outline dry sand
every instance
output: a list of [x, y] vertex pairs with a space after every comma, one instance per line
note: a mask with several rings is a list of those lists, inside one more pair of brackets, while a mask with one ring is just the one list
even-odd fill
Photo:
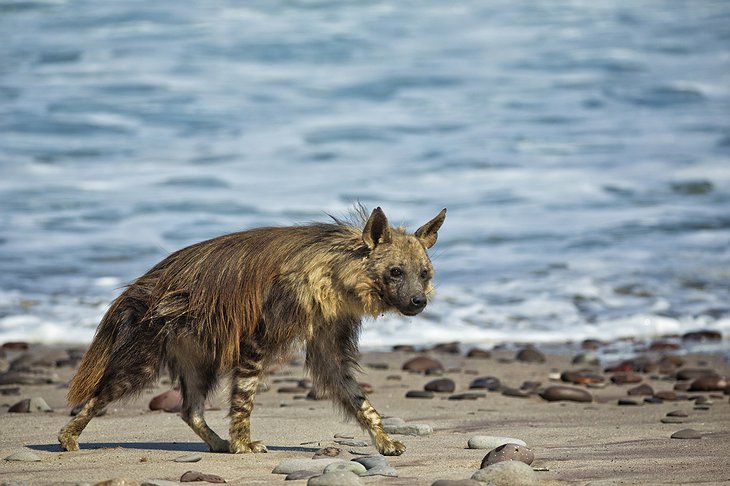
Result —
[[[722, 392], [700, 393], [713, 401], [708, 410], [695, 410], [693, 401], [685, 400], [635, 406], [617, 406], [617, 402], [634, 385], [609, 385], [602, 389], [589, 389], [595, 398], [594, 403], [548, 402], [536, 395], [525, 398], [507, 397], [493, 390], [477, 400], [454, 401], [439, 393], [434, 399], [405, 399], [405, 393], [439, 377], [402, 372], [401, 365], [416, 353], [364, 353], [362, 381], [373, 385], [372, 401], [383, 415], [403, 418], [408, 422], [429, 423], [435, 432], [429, 437], [397, 436], [408, 448], [404, 456], [388, 458], [400, 477], [363, 477], [364, 484], [429, 484], [438, 479], [465, 479], [474, 474], [487, 451], [466, 449], [467, 440], [474, 435], [507, 436], [524, 440], [534, 453], [540, 484], [715, 484], [730, 481], [730, 403]], [[368, 436], [353, 423], [344, 422], [328, 401], [305, 400], [294, 395], [276, 392], [286, 383], [274, 383], [276, 379], [304, 377], [301, 366], [286, 365], [267, 378], [272, 389], [258, 394], [252, 420], [252, 436], [268, 445], [268, 454], [212, 454], [175, 413], [151, 412], [147, 405], [153, 396], [170, 388], [164, 381], [134, 400], [112, 404], [106, 415], [93, 420], [81, 436], [81, 451], [61, 453], [55, 436], [69, 418], [69, 409], [64, 403], [64, 385], [20, 385], [20, 395], [0, 397], [0, 481], [34, 484], [93, 483], [115, 478], [179, 480], [184, 471], [193, 470], [219, 475], [234, 484], [307, 484], [304, 480], [284, 482], [284, 476], [270, 473], [284, 459], [309, 458], [321, 447], [333, 444], [334, 434], [346, 434], [369, 442]], [[496, 375], [506, 385], [518, 387], [526, 380], [540, 381], [543, 387], [558, 383], [549, 381], [550, 372], [574, 369], [569, 356], [550, 356], [541, 364], [514, 362], [515, 351], [496, 351], [490, 359], [471, 359], [458, 355], [428, 353], [445, 364], [444, 376], [456, 381], [456, 392], [464, 392], [476, 376]], [[225, 437], [227, 429], [226, 392], [223, 388], [210, 401], [217, 409], [205, 413], [211, 427]], [[8, 405], [32, 396], [42, 396], [55, 411], [51, 413], [6, 413]], [[707, 366], [728, 377], [730, 366], [718, 356], [687, 356], [685, 367]], [[26, 448], [41, 457], [41, 462], [9, 462], [1, 459]], [[674, 381], [643, 373], [643, 381], [658, 390], [672, 390]], [[659, 420], [672, 410], [685, 410], [690, 416], [685, 424], [663, 424]], [[671, 434], [683, 428], [694, 428], [703, 434], [700, 440], [670, 439]], [[198, 451], [203, 459], [196, 463], [177, 463], [173, 458]], [[58, 368], [62, 383], [73, 374], [73, 368]], [[374, 369], [366, 365], [385, 362], [389, 369]]]

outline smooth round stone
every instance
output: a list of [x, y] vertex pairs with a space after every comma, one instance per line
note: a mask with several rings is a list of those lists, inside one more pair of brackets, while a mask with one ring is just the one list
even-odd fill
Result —
[[486, 398], [486, 393], [473, 393], [466, 392], [468, 393], [462, 393], [449, 396], [447, 400], [476, 400], [480, 398]]
[[34, 397], [22, 400], [11, 406], [8, 410], [9, 413], [28, 413], [49, 412], [53, 411], [43, 398], [39, 397]]
[[563, 401], [586, 402], [592, 402], [593, 398], [591, 394], [584, 390], [565, 386], [552, 386], [545, 389], [540, 395], [544, 399], [548, 401]]
[[276, 466], [272, 471], [273, 474], [289, 474], [295, 471], [305, 470], [315, 472], [320, 475], [328, 465], [337, 462], [344, 462], [340, 459], [330, 458], [323, 458], [319, 459], [290, 459], [283, 461]]
[[505, 387], [502, 391], [502, 395], [512, 397], [524, 398], [528, 398], [531, 394], [527, 391], [509, 387]]
[[530, 466], [520, 461], [503, 461], [478, 470], [470, 478], [497, 486], [534, 486], [538, 485], [538, 479], [536, 474]]
[[332, 471], [344, 470], [352, 472], [358, 476], [364, 474], [366, 470], [365, 466], [357, 462], [351, 461], [345, 461], [338, 463], [333, 463], [325, 467], [324, 472], [325, 474]]
[[434, 392], [430, 391], [420, 390], [411, 390], [406, 393], [405, 397], [408, 398], [425, 398], [429, 399], [434, 398]]
[[564, 382], [578, 384], [586, 384], [584, 385], [603, 383], [606, 379], [602, 376], [597, 374], [591, 370], [567, 370], [560, 374], [560, 380]]
[[492, 376], [485, 377], [480, 377], [473, 380], [469, 386], [470, 389], [486, 389], [491, 391], [495, 391], [501, 388], [501, 384], [500, 379]]
[[652, 397], [645, 397], [644, 399], [644, 403], [655, 404], [661, 404], [665, 401], [664, 400], [660, 398], [655, 396], [650, 396]]
[[659, 391], [654, 393], [653, 397], [665, 401], [676, 401], [678, 398], [676, 392], [669, 390], [665, 390], [663, 391]]
[[674, 410], [669, 412], [665, 415], [668, 417], [683, 417], [685, 418], [689, 416], [687, 412], [680, 410]]
[[546, 359], [544, 354], [536, 349], [532, 348], [526, 348], [519, 350], [515, 357], [516, 361], [531, 363], [545, 363]]
[[433, 346], [432, 351], [436, 352], [452, 354], [460, 354], [460, 344], [457, 340], [456, 342], [440, 343]]
[[383, 424], [384, 431], [389, 434], [424, 436], [430, 436], [433, 432], [432, 426], [428, 424], [418, 423], [410, 423], [406, 424], [395, 424], [389, 425]]
[[27, 450], [23, 450], [12, 454], [4, 458], [7, 461], [30, 462], [37, 462], [41, 461], [41, 458], [33, 452]]
[[646, 384], [642, 384], [627, 390], [627, 394], [631, 396], [641, 396], [646, 395], [650, 396], [654, 394], [654, 390], [650, 385]]
[[618, 405], [621, 406], [636, 406], [640, 405], [640, 403], [634, 400], [628, 399], [619, 399], [618, 401]]
[[635, 373], [630, 372], [626, 373], [617, 373], [612, 376], [611, 379], [613, 383], [618, 385], [638, 383], [642, 381], [642, 377]]
[[366, 442], [361, 440], [353, 439], [338, 439], [340, 440], [335, 440], [336, 443], [344, 446], [355, 447], [367, 447], [369, 444]]
[[176, 413], [182, 410], [182, 396], [180, 392], [176, 390], [169, 390], [152, 398], [149, 403], [149, 409], [154, 411], [158, 410], [162, 410], [166, 412]]
[[455, 389], [455, 382], [448, 378], [443, 378], [430, 381], [424, 386], [424, 390], [433, 392], [452, 393]]
[[490, 465], [505, 461], [515, 460], [523, 462], [529, 466], [534, 460], [534, 453], [527, 447], [511, 443], [509, 444], [504, 444], [490, 451], [483, 459], [480, 468], [484, 468]]
[[703, 391], [707, 392], [716, 391], [724, 391], [728, 384], [727, 378], [720, 376], [704, 376], [696, 379], [692, 382], [688, 390], [689, 391]]
[[467, 353], [466, 357], [468, 358], [479, 359], [490, 359], [492, 355], [490, 351], [481, 349], [479, 348], [473, 348]]
[[706, 376], [717, 376], [717, 372], [713, 369], [707, 368], [686, 368], [684, 369], [680, 369], [676, 374], [676, 379], [681, 381], [688, 380], [695, 380], [698, 378]]
[[670, 438], [679, 439], [701, 439], [702, 437], [701, 433], [696, 430], [692, 429], [682, 429], [672, 434]]
[[390, 466], [385, 456], [379, 454], [374, 455], [362, 457], [353, 459], [353, 461], [362, 465], [368, 470], [374, 468], [386, 466]]
[[190, 454], [177, 457], [173, 460], [174, 462], [185, 463], [191, 463], [198, 462], [203, 459], [201, 454], [193, 453], [195, 454]]
[[491, 450], [499, 447], [505, 444], [514, 444], [526, 447], [526, 443], [519, 439], [500, 436], [487, 436], [483, 435], [481, 436], [473, 436], [468, 439], [467, 445], [469, 449], [484, 449]]
[[685, 423], [688, 419], [684, 417], [664, 417], [659, 420], [663, 423], [670, 424], [672, 424]]
[[220, 476], [212, 474], [204, 473], [197, 471], [190, 470], [185, 472], [180, 478], [180, 482], [197, 482], [220, 483], [226, 483], [225, 479]]
[[440, 361], [435, 359], [423, 356], [419, 356], [409, 360], [403, 364], [402, 369], [406, 371], [423, 372], [432, 369], [443, 370], [443, 366]]
[[297, 480], [308, 479], [312, 477], [321, 474], [313, 471], [302, 470], [298, 470], [288, 474], [285, 478], [285, 480]]
[[358, 475], [348, 470], [332, 470], [321, 475], [312, 477], [308, 479], [307, 484], [309, 486], [358, 486], [364, 484]]

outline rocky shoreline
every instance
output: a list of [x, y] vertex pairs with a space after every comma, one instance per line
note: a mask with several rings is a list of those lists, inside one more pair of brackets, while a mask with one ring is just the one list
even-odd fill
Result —
[[[237, 455], [210, 453], [178, 416], [180, 396], [166, 376], [135, 400], [112, 404], [103, 416], [95, 419], [81, 437], [81, 451], [61, 453], [55, 436], [73, 412], [64, 402], [65, 388], [83, 354], [83, 347], [6, 343], [0, 350], [0, 484], [63, 484], [166, 485], [186, 483], [349, 485], [372, 484], [476, 485], [483, 484], [715, 484], [730, 480], [725, 457], [730, 447], [730, 413], [727, 353], [687, 354], [693, 342], [711, 341], [726, 349], [718, 332], [706, 331], [636, 344], [633, 358], [612, 359], [611, 344], [586, 339], [572, 355], [550, 354], [532, 345], [479, 349], [448, 342], [425, 350], [403, 345], [386, 352], [363, 352], [361, 384], [385, 418], [384, 427], [409, 447], [402, 457], [378, 456], [366, 433], [337, 415], [329, 401], [317, 397], [298, 359], [272, 370], [258, 390], [252, 422], [253, 436], [268, 445], [269, 454]], [[227, 392], [223, 385], [209, 401], [206, 414], [212, 427], [225, 435]]]

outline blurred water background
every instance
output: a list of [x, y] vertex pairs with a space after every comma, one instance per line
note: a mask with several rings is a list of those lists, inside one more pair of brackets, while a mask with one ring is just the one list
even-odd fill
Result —
[[325, 213], [342, 214], [356, 202], [382, 206], [392, 221], [414, 229], [446, 206], [450, 211], [433, 253], [438, 294], [425, 313], [417, 318], [388, 317], [366, 323], [361, 342], [367, 347], [452, 341], [492, 344], [505, 341], [560, 342], [585, 338], [650, 337], [706, 328], [730, 332], [730, 4], [726, 1], [491, 1], [487, 2], [270, 0], [242, 2], [176, 1], [2, 0], [0, 10], [0, 340], [88, 341], [108, 304], [127, 283], [174, 250], [206, 238], [251, 227], [327, 220]]

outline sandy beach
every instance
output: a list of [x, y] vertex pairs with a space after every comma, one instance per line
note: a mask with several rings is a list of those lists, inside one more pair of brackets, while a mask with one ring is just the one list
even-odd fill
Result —
[[[631, 363], [645, 371], [627, 375], [604, 370], [615, 363], [604, 359], [599, 365], [572, 364], [573, 356], [547, 355], [542, 363], [516, 360], [516, 350], [494, 350], [488, 358], [467, 358], [464, 353], [420, 352], [364, 352], [361, 381], [373, 387], [369, 397], [384, 417], [398, 417], [409, 423], [430, 425], [434, 433], [422, 436], [394, 435], [408, 447], [403, 456], [386, 458], [398, 477], [372, 476], [359, 478], [365, 484], [430, 484], [439, 479], [460, 480], [472, 477], [489, 450], [466, 448], [472, 436], [501, 436], [523, 440], [535, 455], [531, 465], [539, 484], [715, 484], [730, 481], [727, 459], [730, 448], [730, 416], [727, 389], [714, 391], [684, 391], [693, 381], [677, 381], [676, 370], [709, 369], [722, 376], [730, 375], [730, 365], [719, 355], [683, 355], [678, 369], [668, 369], [669, 360], [660, 361], [662, 352], [647, 352]], [[73, 376], [75, 360], [64, 360], [63, 350], [43, 365], [27, 357], [25, 375], [0, 374], [0, 458], [26, 450], [37, 456], [38, 462], [0, 460], [0, 481], [4, 484], [83, 484], [124, 478], [139, 483], [153, 479], [179, 482], [184, 472], [191, 470], [220, 476], [229, 484], [306, 484], [306, 480], [285, 481], [285, 474], [272, 474], [272, 469], [287, 459], [310, 459], [325, 446], [339, 447], [347, 458], [377, 453], [357, 424], [343, 421], [328, 400], [306, 400], [307, 390], [282, 391], [306, 376], [300, 363], [294, 362], [272, 371], [266, 380], [270, 390], [258, 393], [252, 420], [252, 436], [268, 445], [268, 454], [212, 454], [174, 412], [149, 411], [148, 402], [171, 387], [165, 378], [136, 399], [111, 405], [106, 414], [93, 420], [81, 436], [81, 451], [61, 453], [55, 435], [69, 419], [70, 409], [64, 402], [65, 384]], [[222, 387], [211, 399], [206, 416], [212, 428], [225, 437], [228, 429], [226, 388]], [[593, 402], [547, 401], [539, 395], [551, 386], [568, 386], [589, 392]], [[403, 364], [416, 356], [428, 356], [442, 363], [444, 371], [427, 374], [402, 370]], [[435, 392], [433, 398], [405, 398], [409, 390], [423, 390], [426, 384], [440, 378], [454, 381], [454, 392]], [[9, 413], [10, 406], [31, 397], [42, 397], [53, 412]], [[3, 349], [3, 369], [23, 355], [43, 356], [48, 349], [31, 345], [30, 349]], [[559, 376], [563, 371], [584, 369], [590, 385], [561, 382]], [[497, 390], [468, 389], [476, 378], [497, 377], [502, 385]], [[700, 439], [675, 439], [671, 435], [684, 428], [698, 431]], [[34, 374], [53, 382], [43, 384], [12, 384]], [[628, 391], [642, 384], [651, 386], [654, 395], [627, 395]], [[346, 437], [368, 442], [366, 447], [337, 444]], [[674, 423], [661, 422], [672, 411], [687, 412]], [[175, 462], [176, 458], [195, 454], [202, 458], [194, 463]], [[482, 393], [472, 399], [448, 399], [466, 392]], [[628, 375], [633, 383], [614, 384]], [[618, 405], [621, 400], [633, 400], [636, 405]]]

